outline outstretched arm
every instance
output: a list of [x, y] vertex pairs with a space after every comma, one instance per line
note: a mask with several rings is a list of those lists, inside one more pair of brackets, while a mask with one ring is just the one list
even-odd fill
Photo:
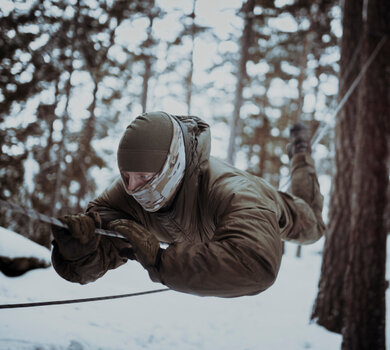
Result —
[[71, 226], [70, 231], [62, 228], [52, 227], [54, 239], [53, 243], [52, 260], [53, 266], [59, 275], [67, 280], [83, 284], [91, 282], [101, 277], [110, 269], [116, 268], [123, 264], [129, 259], [134, 259], [134, 255], [130, 244], [122, 239], [104, 236], [95, 235], [94, 228], [107, 228], [107, 224], [112, 220], [125, 218], [129, 219], [133, 219], [131, 215], [120, 210], [120, 205], [122, 198], [121, 188], [119, 182], [116, 182], [100, 196], [89, 204], [87, 210], [86, 214], [81, 214], [69, 216], [65, 219], [67, 224]]

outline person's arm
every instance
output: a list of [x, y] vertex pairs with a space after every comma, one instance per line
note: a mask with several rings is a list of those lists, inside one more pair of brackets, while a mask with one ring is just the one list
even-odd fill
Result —
[[259, 199], [257, 191], [246, 188], [240, 193], [240, 189], [232, 190], [232, 195], [222, 200], [216, 232], [211, 242], [199, 243], [184, 242], [171, 245], [162, 253], [158, 274], [151, 274], [152, 279], [159, 281], [171, 288], [183, 292], [207, 296], [233, 297], [256, 294], [263, 291], [273, 284], [279, 269], [282, 253], [282, 247], [279, 235], [279, 227], [276, 213], [271, 209], [275, 206], [272, 201], [267, 199], [263, 204]]
[[103, 276], [108, 270], [116, 268], [124, 264], [131, 256], [131, 249], [128, 243], [109, 237], [101, 237], [97, 246], [81, 247], [79, 242], [75, 242], [72, 238], [67, 239], [67, 247], [76, 246], [80, 253], [79, 257], [74, 254], [70, 255], [60, 247], [65, 243], [57, 238], [53, 241], [52, 260], [53, 267], [60, 276], [68, 281], [83, 284], [92, 282]]
[[[75, 233], [65, 229], [54, 227], [52, 229], [54, 237], [52, 255], [52, 259], [53, 267], [60, 276], [69, 281], [83, 284], [91, 282], [101, 277], [110, 269], [116, 268], [123, 264], [129, 259], [134, 259], [134, 255], [131, 247], [129, 243], [121, 239], [112, 237], [102, 236], [91, 233], [89, 239], [80, 240]], [[95, 227], [103, 228], [107, 228], [108, 222], [120, 218], [134, 219], [131, 215], [119, 210], [123, 196], [121, 189], [121, 184], [117, 181], [100, 196], [93, 201], [89, 203], [86, 214], [74, 215], [76, 221], [85, 220], [86, 216], [93, 218]], [[85, 235], [87, 230], [85, 227], [77, 231], [81, 231], [81, 235]]]

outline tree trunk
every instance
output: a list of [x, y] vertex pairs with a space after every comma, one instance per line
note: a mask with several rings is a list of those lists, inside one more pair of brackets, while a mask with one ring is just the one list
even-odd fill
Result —
[[88, 170], [91, 164], [86, 164], [86, 159], [90, 156], [91, 150], [91, 144], [93, 139], [95, 135], [96, 125], [96, 115], [95, 113], [97, 101], [97, 95], [99, 86], [100, 78], [93, 77], [94, 88], [92, 94], [92, 102], [88, 109], [90, 114], [89, 118], [85, 121], [83, 129], [81, 133], [79, 144], [79, 150], [77, 158], [78, 158], [77, 164], [80, 168], [80, 172], [79, 183], [80, 187], [77, 193], [77, 205], [76, 207], [77, 211], [82, 211], [83, 209], [82, 201], [88, 192]]
[[142, 111], [144, 114], [146, 111], [148, 94], [149, 82], [151, 75], [151, 61], [150, 57], [146, 57], [144, 61], [145, 67], [143, 78], [143, 84], [141, 101]]
[[[142, 111], [143, 113], [147, 112], [148, 92], [150, 79], [152, 75], [152, 58], [150, 50], [153, 45], [152, 29], [155, 16], [153, 11], [148, 15], [149, 21], [149, 26], [147, 30], [148, 35], [145, 44], [146, 53], [144, 59], [144, 66], [143, 83], [141, 101]], [[154, 4], [154, 0], [151, 0], [151, 9], [153, 9]]]
[[258, 130], [258, 137], [257, 137], [260, 148], [259, 161], [259, 172], [258, 176], [263, 178], [265, 174], [265, 168], [267, 156], [267, 147], [266, 149], [270, 136], [270, 123], [268, 118], [265, 114], [262, 117], [263, 120], [262, 125]]
[[[312, 319], [317, 319], [317, 323], [330, 331], [341, 333], [342, 328], [344, 304], [343, 296], [343, 283], [347, 262], [348, 233], [350, 232], [351, 204], [351, 188], [350, 183], [353, 173], [353, 162], [355, 151], [354, 141], [355, 129], [355, 117], [357, 113], [357, 91], [350, 96], [350, 97], [337, 119], [335, 134], [335, 161], [336, 171], [333, 183], [330, 205], [328, 230], [326, 237], [318, 293], [312, 313]], [[362, 31], [362, 18], [363, 0], [345, 0], [343, 11], [343, 34], [341, 46], [340, 76], [345, 78], [340, 81], [339, 92], [339, 98], [343, 97], [358, 74], [360, 68], [358, 64], [349, 64], [354, 61], [354, 57], [359, 53], [356, 49], [359, 45]]]
[[231, 124], [231, 129], [228, 148], [227, 160], [230, 164], [234, 164], [236, 151], [236, 138], [239, 132], [240, 118], [240, 114], [243, 98], [242, 96], [244, 87], [244, 83], [247, 78], [246, 65], [249, 58], [249, 50], [253, 34], [253, 26], [254, 12], [255, 0], [249, 0], [243, 5], [245, 16], [245, 24], [241, 41], [241, 53], [239, 66], [239, 70], [237, 76], [237, 82], [233, 116]]
[[69, 111], [68, 111], [72, 85], [71, 84], [71, 78], [73, 73], [73, 69], [72, 64], [68, 71], [69, 75], [65, 90], [66, 102], [64, 109], [64, 113], [62, 117], [62, 135], [61, 140], [59, 144], [57, 167], [55, 174], [55, 180], [56, 178], [54, 189], [52, 196], [51, 205], [51, 216], [57, 216], [60, 206], [56, 205], [61, 201], [61, 189], [63, 174], [63, 170], [62, 165], [64, 161], [65, 156], [66, 140], [68, 132]]
[[[388, 184], [387, 151], [387, 136], [388, 138], [390, 108], [386, 74], [389, 67], [389, 48], [380, 51], [361, 82], [359, 98], [359, 111], [357, 115], [355, 141], [355, 166], [352, 184], [353, 198], [352, 205], [351, 228], [348, 245], [348, 262], [344, 282], [344, 296], [345, 308], [342, 350], [384, 350], [386, 346], [385, 336], [386, 302], [385, 296], [386, 284], [385, 276], [386, 264], [386, 231], [384, 221], [384, 211], [387, 199], [386, 192]], [[369, 0], [367, 4], [367, 21], [361, 58], [363, 63], [367, 62], [370, 56], [380, 42], [384, 33], [389, 32], [390, 24], [390, 6], [388, 0]]]
[[191, 51], [189, 57], [190, 68], [188, 74], [186, 78], [186, 84], [187, 90], [186, 95], [187, 111], [187, 115], [191, 115], [192, 90], [193, 84], [194, 61], [194, 57], [195, 37], [195, 16], [196, 0], [193, 0], [193, 9], [191, 15], [192, 20], [191, 31]]
[[52, 216], [57, 216], [60, 206], [56, 205], [61, 201], [61, 188], [64, 169], [61, 167], [64, 162], [68, 130], [69, 112], [69, 105], [71, 96], [72, 84], [71, 82], [74, 69], [73, 63], [75, 47], [76, 34], [78, 26], [78, 22], [80, 15], [80, 0], [78, 0], [76, 6], [76, 13], [72, 23], [71, 32], [72, 37], [70, 46], [71, 52], [71, 56], [67, 66], [68, 78], [65, 89], [65, 95], [66, 101], [62, 118], [62, 136], [61, 140], [59, 144], [58, 155], [58, 162], [56, 172], [56, 178], [55, 185], [51, 200]]

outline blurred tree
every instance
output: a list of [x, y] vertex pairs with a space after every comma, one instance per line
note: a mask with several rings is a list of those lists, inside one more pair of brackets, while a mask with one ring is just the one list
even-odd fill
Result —
[[198, 27], [196, 26], [195, 19], [196, 0], [193, 0], [193, 5], [192, 12], [189, 17], [191, 18], [190, 30], [191, 46], [189, 57], [188, 61], [190, 66], [185, 81], [186, 90], [187, 90], [186, 96], [187, 114], [190, 115], [191, 113], [191, 107], [193, 87], [193, 83], [194, 63], [194, 54], [195, 40], [197, 32]]
[[227, 157], [227, 161], [233, 165], [235, 161], [236, 147], [236, 139], [239, 133], [240, 123], [240, 113], [243, 102], [243, 91], [248, 79], [246, 66], [249, 59], [249, 51], [253, 43], [253, 28], [255, 0], [247, 0], [243, 5], [240, 11], [243, 15], [244, 19], [244, 27], [240, 41], [240, 56], [236, 79], [237, 79], [234, 104], [234, 109], [232, 118]]
[[155, 19], [162, 15], [161, 9], [155, 4], [155, 0], [146, 1], [147, 6], [145, 8], [144, 15], [147, 17], [149, 24], [146, 31], [147, 33], [147, 37], [142, 43], [140, 47], [140, 54], [137, 55], [136, 60], [143, 62], [144, 67], [142, 75], [142, 83], [141, 102], [142, 112], [147, 112], [148, 93], [149, 89], [150, 81], [154, 73], [153, 64], [156, 60], [157, 56], [155, 50], [158, 43], [153, 34], [153, 24]]
[[58, 70], [52, 65], [44, 62], [39, 46], [39, 42], [43, 33], [39, 26], [42, 3], [36, 3], [30, 9], [23, 11], [10, 11], [7, 15], [0, 9], [0, 63], [0, 155], [1, 167], [0, 198], [5, 199], [14, 198], [21, 201], [26, 199], [21, 189], [24, 181], [24, 161], [28, 156], [28, 149], [27, 140], [30, 135], [40, 136], [42, 132], [37, 123], [20, 121], [10, 117], [9, 114], [16, 114], [25, 107], [28, 99], [45, 89], [48, 82], [55, 80], [59, 74]]
[[197, 23], [196, 5], [197, 1], [192, 0], [191, 11], [182, 14], [182, 9], [176, 8], [174, 12], [179, 12], [178, 21], [181, 25], [181, 29], [176, 33], [173, 40], [167, 41], [165, 66], [164, 64], [158, 72], [160, 79], [166, 83], [166, 93], [159, 98], [165, 99], [171, 97], [178, 101], [183, 101], [187, 109], [187, 115], [192, 114], [194, 96], [203, 92], [204, 85], [194, 84], [194, 56], [196, 48], [196, 41], [202, 39], [209, 41], [217, 41], [216, 35], [212, 32], [210, 27], [204, 26]]
[[[73, 158], [69, 167], [70, 171], [66, 174], [78, 182], [76, 211], [81, 211], [85, 206], [85, 198], [89, 195], [93, 194], [95, 190], [95, 182], [88, 174], [88, 170], [95, 166], [102, 168], [105, 164], [104, 160], [98, 155], [92, 144], [92, 142], [96, 135], [96, 129], [100, 127], [99, 137], [106, 135], [108, 126], [102, 123], [97, 121], [97, 109], [99, 102], [100, 85], [104, 85], [102, 80], [112, 76], [110, 72], [118, 63], [108, 60], [108, 52], [115, 44], [115, 37], [117, 29], [125, 19], [129, 19], [130, 14], [136, 13], [143, 8], [136, 2], [131, 4], [123, 1], [115, 1], [108, 7], [106, 1], [99, 1], [99, 6], [91, 11], [88, 6], [84, 4], [81, 8], [81, 12], [86, 13], [81, 18], [77, 31], [78, 42], [80, 45], [79, 49], [82, 57], [82, 64], [81, 69], [89, 73], [92, 84], [92, 100], [88, 108], [89, 115], [84, 121], [80, 134], [76, 136], [74, 140], [78, 145], [78, 152]], [[105, 119], [115, 121], [112, 116], [106, 114]]]
[[[58, 79], [60, 72], [57, 67], [50, 62], [45, 61], [42, 48], [47, 40], [46, 29], [42, 24], [42, 13], [44, 9], [42, 2], [35, 2], [27, 9], [19, 3], [14, 3], [14, 10], [7, 13], [0, 8], [0, 24], [2, 29], [0, 33], [0, 157], [1, 168], [0, 198], [29, 204], [29, 194], [31, 183], [24, 184], [26, 173], [32, 170], [26, 168], [26, 159], [31, 163], [31, 148], [44, 133], [39, 121], [33, 121], [29, 114], [25, 112], [25, 117], [20, 113], [25, 109], [32, 108], [27, 102], [46, 89], [49, 84]], [[0, 225], [13, 228], [24, 228], [19, 231], [28, 235], [33, 232], [33, 227], [30, 222], [20, 215], [14, 215], [3, 210], [0, 216]]]
[[[245, 83], [243, 90], [245, 98], [241, 101], [243, 108], [240, 116], [233, 119], [239, 120], [242, 126], [237, 132], [243, 152], [248, 152], [248, 170], [266, 178], [275, 185], [279, 185], [281, 167], [288, 168], [288, 159], [283, 156], [288, 139], [288, 126], [300, 120], [308, 122], [312, 136], [320, 123], [314, 119], [315, 113], [319, 112], [316, 102], [312, 103], [310, 114], [303, 109], [307, 95], [318, 98], [320, 91], [320, 79], [325, 80], [337, 75], [337, 65], [326, 57], [337, 51], [337, 38], [331, 29], [331, 23], [334, 19], [334, 9], [337, 5], [336, 1], [326, 1], [320, 0], [312, 2], [298, 0], [279, 8], [271, 1], [256, 5], [253, 10], [252, 34], [253, 38], [246, 64], [249, 73], [246, 81], [238, 77], [241, 84]], [[281, 30], [278, 23], [286, 18], [296, 24], [297, 30]], [[253, 103], [260, 111], [255, 114], [246, 112], [246, 107]], [[326, 101], [327, 108], [333, 108], [331, 96]], [[268, 120], [267, 135], [264, 128], [264, 120]], [[330, 138], [324, 138], [327, 146]], [[230, 147], [235, 143], [231, 138]], [[327, 166], [329, 172], [331, 167]]]
[[[176, 72], [176, 74], [180, 74], [178, 77], [179, 78], [178, 83], [184, 87], [185, 102], [187, 107], [187, 113], [189, 116], [192, 112], [192, 102], [194, 93], [199, 90], [194, 84], [193, 80], [194, 72], [194, 59], [195, 43], [197, 38], [201, 38], [205, 34], [210, 34], [210, 28], [208, 27], [197, 24], [196, 9], [196, 0], [192, 0], [192, 9], [190, 13], [185, 13], [180, 17], [180, 21], [182, 28], [177, 34], [175, 39], [169, 43], [168, 42], [167, 55], [174, 59], [168, 59], [169, 63], [165, 70], [166, 73]], [[181, 74], [181, 66], [184, 66], [184, 74]], [[179, 98], [176, 93], [176, 98]]]
[[[79, 211], [94, 193], [95, 181], [90, 174], [90, 169], [95, 166], [102, 167], [105, 163], [92, 146], [93, 139], [107, 136], [107, 129], [116, 120], [118, 113], [105, 116], [104, 122], [97, 122], [97, 116], [110, 108], [106, 107], [120, 97], [117, 86], [111, 89], [112, 79], [121, 76], [121, 71], [129, 68], [128, 60], [125, 67], [114, 57], [109, 55], [109, 51], [116, 43], [116, 31], [123, 21], [146, 8], [145, 1], [126, 2], [114, 1], [109, 4], [103, 0], [88, 3], [82, 0], [74, 2], [52, 0], [44, 2], [34, 1], [29, 8], [16, 3], [8, 15], [1, 13], [2, 28], [0, 44], [2, 77], [0, 84], [2, 98], [0, 102], [1, 150], [2, 175], [8, 181], [2, 181], [0, 191], [3, 198], [29, 205], [29, 200], [36, 210], [51, 215], [61, 215], [70, 211]], [[37, 168], [30, 184], [23, 186], [25, 161], [29, 158], [29, 178], [32, 171], [31, 164], [35, 163]], [[31, 236], [35, 234], [36, 228], [31, 225], [27, 228], [25, 219], [16, 230]], [[27, 112], [33, 121], [28, 124], [19, 116]], [[85, 111], [77, 112], [87, 99], [91, 101]], [[47, 229], [45, 241], [49, 242]]]
[[[54, 115], [38, 113], [38, 117], [45, 118], [50, 118], [61, 125], [61, 134], [57, 134], [56, 141], [53, 143], [53, 129], [52, 125], [45, 148], [37, 147], [34, 150], [37, 160], [44, 159], [44, 163], [40, 162], [41, 168], [36, 177], [36, 188], [32, 194], [33, 204], [35, 208], [45, 213], [56, 215], [72, 210], [79, 211], [89, 195], [94, 191], [96, 181], [88, 175], [89, 169], [95, 166], [103, 167], [104, 162], [96, 153], [91, 143], [95, 135], [96, 125], [96, 113], [98, 88], [103, 78], [108, 76], [107, 67], [112, 62], [106, 58], [109, 50], [113, 45], [116, 29], [125, 16], [129, 15], [129, 5], [122, 2], [115, 2], [108, 8], [105, 1], [96, 2], [94, 9], [82, 1], [77, 1], [70, 11], [69, 4], [62, 3], [60, 8], [54, 1], [48, 12], [53, 11], [55, 7], [69, 14], [60, 21], [55, 32], [51, 32], [49, 41], [46, 46], [49, 50], [45, 53], [48, 60], [52, 61], [64, 72], [56, 83], [53, 108]], [[71, 111], [72, 106], [78, 102], [74, 92], [81, 89], [88, 97], [88, 91], [71, 82], [77, 79], [81, 72], [89, 74], [91, 90], [91, 103], [87, 110], [89, 116], [84, 118], [82, 127], [78, 130], [70, 126], [72, 121], [83, 119]], [[53, 145], [54, 152], [48, 152]]]

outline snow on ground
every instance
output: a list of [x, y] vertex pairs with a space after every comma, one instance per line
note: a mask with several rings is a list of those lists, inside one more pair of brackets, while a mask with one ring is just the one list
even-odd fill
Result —
[[12, 258], [27, 257], [35, 257], [46, 262], [50, 263], [50, 254], [49, 250], [44, 247], [37, 244], [28, 239], [5, 228], [0, 227], [0, 256]]
[[[316, 293], [321, 261], [320, 251], [323, 244], [322, 240], [315, 245], [303, 248], [302, 259], [295, 258], [296, 245], [288, 245], [279, 276], [275, 284], [265, 292], [256, 296], [228, 299], [193, 296], [172, 291], [123, 299], [69, 305], [49, 306], [34, 308], [0, 310], [0, 349], [5, 350], [87, 350], [91, 349], [114, 350], [153, 350], [258, 350], [299, 350], [303, 349], [324, 350], [340, 349], [341, 336], [329, 332], [308, 320]], [[70, 283], [60, 278], [52, 268], [34, 270], [18, 278], [8, 278], [0, 273], [0, 304], [89, 297], [136, 292], [165, 287], [150, 281], [146, 272], [136, 262], [130, 262], [115, 270], [109, 272], [100, 280], [84, 286]]]

